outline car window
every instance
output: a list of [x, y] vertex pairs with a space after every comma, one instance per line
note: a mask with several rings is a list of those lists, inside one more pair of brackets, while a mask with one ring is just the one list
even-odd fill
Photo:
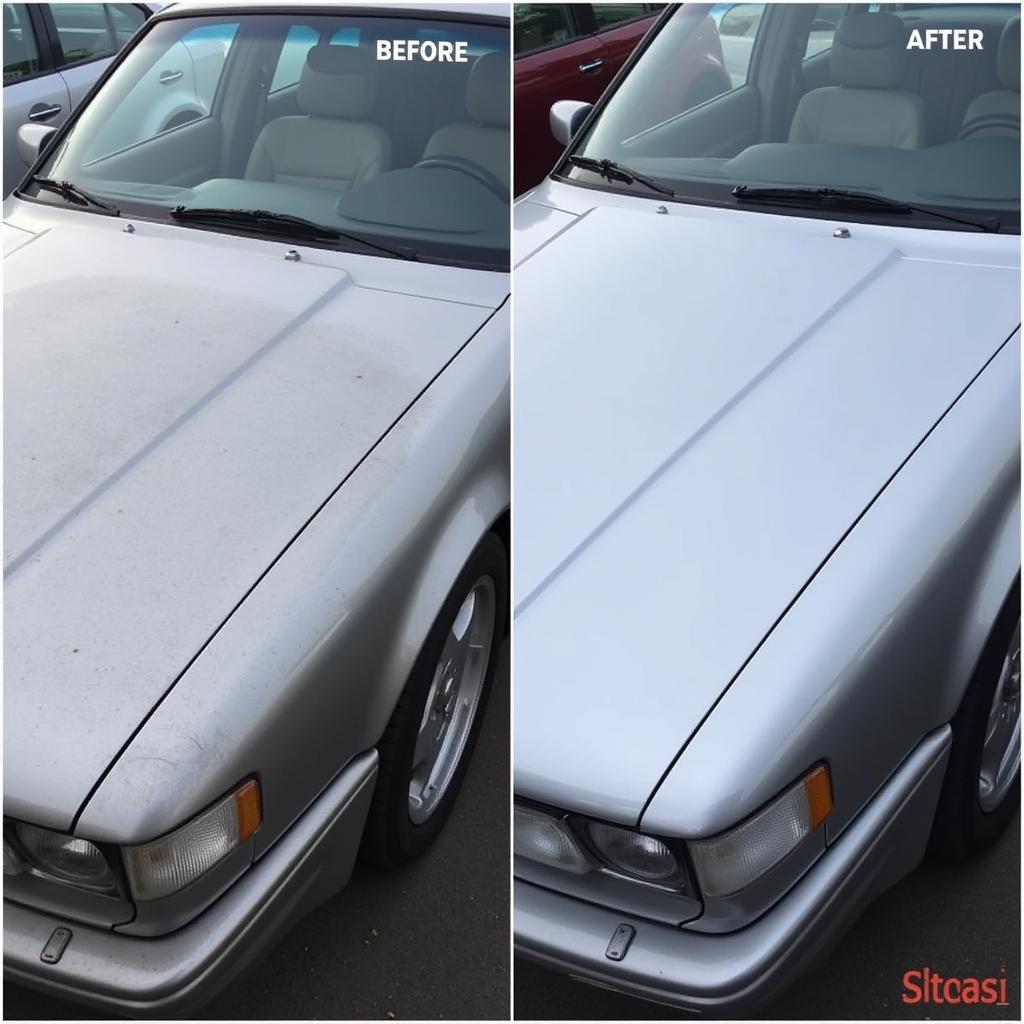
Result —
[[145, 70], [118, 108], [118, 117], [107, 121], [95, 132], [90, 149], [90, 159], [100, 159], [209, 116], [229, 51], [238, 28], [238, 22], [195, 28], [185, 33]]
[[599, 30], [610, 28], [622, 23], [648, 16], [661, 10], [666, 5], [660, 4], [634, 3], [595, 3], [592, 8], [595, 20]]
[[132, 4], [106, 4], [114, 31], [118, 48], [122, 47], [142, 25], [146, 19], [142, 10]]
[[[734, 4], [711, 9], [695, 3], [674, 10], [574, 144], [573, 155], [617, 162], [679, 195], [755, 210], [786, 210], [796, 216], [828, 216], [822, 189], [868, 192], [894, 202], [872, 204], [867, 215], [881, 223], [899, 223], [903, 204], [917, 204], [915, 226], [944, 229], [959, 221], [976, 230], [1019, 231], [1020, 93], [1012, 72], [1019, 49], [1019, 5], [987, 3], [868, 11], [864, 5], [827, 5]], [[692, 108], [688, 96], [719, 45], [734, 88]], [[914, 33], [952, 29], [985, 38], [985, 46], [945, 52], [939, 47], [911, 48]], [[817, 34], [823, 56], [833, 47], [828, 64], [793, 79], [793, 58], [806, 50], [808, 34]], [[592, 171], [562, 164], [557, 172], [595, 187], [623, 189]], [[757, 51], [756, 90], [739, 86], [750, 74], [750, 50]], [[837, 61], [835, 47], [841, 38], [845, 44]]]
[[849, 6], [848, 4], [819, 4], [816, 11], [812, 22], [804, 55], [805, 60], [824, 52], [830, 49], [839, 19], [845, 14]]
[[514, 10], [514, 51], [517, 56], [569, 41], [579, 36], [569, 6], [564, 4], [516, 4]]
[[[252, 6], [241, 12], [157, 17], [137, 39], [44, 160], [41, 170], [74, 182], [131, 215], [177, 222], [179, 209], [259, 210], [312, 221], [329, 229], [322, 242], [360, 248], [353, 236], [380, 239], [371, 252], [402, 256], [411, 248], [419, 258], [494, 268], [507, 268], [509, 223], [510, 44], [508, 27], [495, 19], [460, 21], [452, 17], [395, 17], [329, 8], [322, 14]], [[284, 84], [296, 78], [302, 86], [281, 97]], [[273, 230], [250, 224], [257, 233], [277, 237]], [[52, 192], [39, 202], [62, 203]]]
[[716, 22], [726, 69], [730, 77], [734, 89], [747, 83], [751, 58], [766, 4], [739, 3], [714, 5], [712, 16]]
[[62, 66], [92, 59], [97, 59], [113, 55], [119, 47], [104, 4], [71, 3], [49, 5], [63, 54]]
[[5, 84], [36, 73], [40, 70], [39, 56], [26, 4], [3, 4], [4, 27], [3, 46], [3, 75]]

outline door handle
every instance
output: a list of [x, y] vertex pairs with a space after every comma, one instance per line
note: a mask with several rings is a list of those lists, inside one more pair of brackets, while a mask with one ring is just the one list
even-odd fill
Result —
[[49, 106], [41, 105], [32, 106], [28, 114], [29, 120], [35, 122], [48, 120], [60, 114], [62, 108], [57, 103]]
[[603, 67], [603, 60], [599, 58], [579, 65], [579, 71], [584, 74], [592, 74], [597, 72]]
[[173, 82], [183, 77], [183, 71], [171, 71], [167, 70], [162, 72], [159, 77], [159, 83], [165, 85]]

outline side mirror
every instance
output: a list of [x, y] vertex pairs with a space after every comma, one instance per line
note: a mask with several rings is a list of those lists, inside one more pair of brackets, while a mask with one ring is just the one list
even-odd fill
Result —
[[30, 123], [25, 123], [20, 126], [17, 132], [16, 145], [18, 155], [28, 168], [32, 166], [43, 152], [57, 130], [55, 126]]
[[561, 100], [554, 103], [551, 108], [549, 118], [551, 131], [555, 139], [563, 146], [568, 146], [592, 108], [593, 104], [572, 100]]

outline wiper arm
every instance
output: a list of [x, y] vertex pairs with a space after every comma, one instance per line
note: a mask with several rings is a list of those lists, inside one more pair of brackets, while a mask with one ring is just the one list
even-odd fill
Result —
[[76, 205], [91, 207], [105, 211], [114, 216], [120, 216], [120, 210], [115, 206], [93, 195], [71, 181], [50, 179], [39, 175], [31, 177], [31, 182], [37, 185], [40, 189], [56, 193], [67, 201]]
[[248, 228], [268, 231], [293, 237], [314, 240], [346, 240], [403, 260], [417, 261], [419, 257], [415, 250], [405, 247], [391, 247], [372, 241], [361, 236], [290, 214], [254, 209], [212, 208], [178, 206], [171, 211], [170, 216], [177, 221]]
[[801, 206], [815, 205], [850, 210], [865, 210], [874, 209], [895, 214], [922, 214], [977, 228], [984, 231], [998, 232], [1000, 224], [995, 217], [972, 218], [950, 213], [933, 207], [906, 202], [867, 192], [832, 188], [796, 187], [754, 187], [739, 184], [731, 192], [738, 201], [780, 205]]
[[568, 159], [574, 166], [593, 171], [610, 181], [620, 181], [627, 184], [638, 183], [653, 191], [670, 196], [676, 195], [671, 189], [635, 171], [608, 159], [597, 159], [576, 155], [570, 155]]

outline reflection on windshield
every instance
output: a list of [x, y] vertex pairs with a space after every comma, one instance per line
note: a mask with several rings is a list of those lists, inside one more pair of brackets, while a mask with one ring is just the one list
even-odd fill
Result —
[[[880, 4], [852, 12], [840, 4], [693, 4], [681, 7], [656, 36], [574, 151], [585, 157], [616, 162], [685, 194], [711, 198], [728, 196], [734, 185], [845, 189], [873, 193], [903, 202], [1014, 214], [1009, 219], [1019, 226], [1020, 70], [1020, 7], [1002, 4], [948, 5]], [[686, 63], [720, 58], [732, 87], [698, 103], [688, 102]], [[802, 54], [798, 68], [787, 55]]]
[[[434, 21], [414, 18], [296, 15], [156, 19], [42, 167], [43, 177], [71, 182], [137, 216], [168, 217], [176, 207], [267, 211], [322, 225], [321, 241], [342, 246], [355, 236], [393, 251], [415, 250], [425, 258], [498, 268], [507, 268], [509, 183], [509, 40], [507, 27], [497, 22]], [[234, 218], [233, 227], [258, 233], [270, 219]], [[402, 49], [390, 45], [395, 38], [408, 42]], [[386, 59], [394, 51], [408, 59]]]

